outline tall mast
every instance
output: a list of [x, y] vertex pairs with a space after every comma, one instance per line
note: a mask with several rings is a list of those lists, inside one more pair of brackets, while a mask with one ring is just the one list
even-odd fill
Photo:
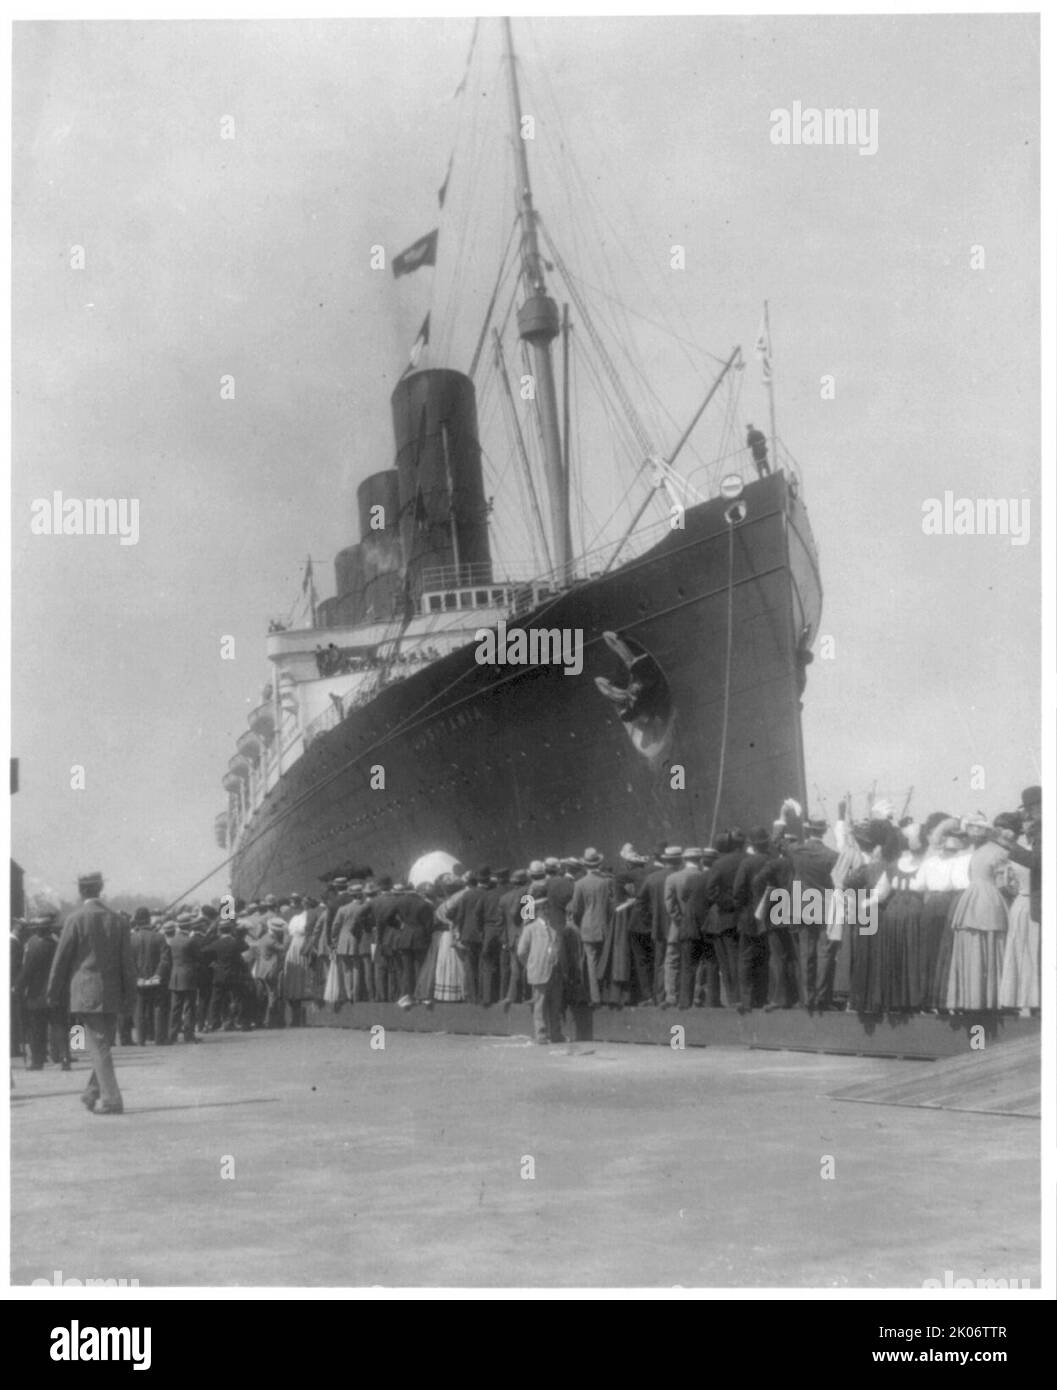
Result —
[[567, 478], [564, 470], [558, 416], [558, 402], [550, 345], [560, 331], [558, 305], [547, 295], [532, 197], [525, 140], [522, 134], [522, 113], [511, 24], [508, 17], [504, 21], [514, 156], [518, 182], [518, 210], [521, 234], [521, 274], [527, 296], [518, 310], [519, 335], [531, 348], [534, 371], [535, 397], [541, 430], [544, 470], [548, 493], [552, 542], [558, 584], [571, 582], [572, 551]]

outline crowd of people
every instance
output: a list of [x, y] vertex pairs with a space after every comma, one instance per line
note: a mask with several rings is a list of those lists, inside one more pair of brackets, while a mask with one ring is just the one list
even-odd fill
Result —
[[[96, 1014], [112, 1020], [89, 1031], [95, 1081], [110, 1043], [165, 1045], [196, 1042], [202, 1032], [303, 1026], [306, 1009], [385, 1002], [405, 1008], [463, 1001], [506, 1009], [531, 999], [537, 1042], [560, 1041], [570, 1008], [622, 1007], [847, 1010], [861, 1014], [1014, 1012], [1029, 1017], [1040, 1008], [1041, 790], [1029, 786], [1017, 811], [957, 818], [937, 811], [920, 823], [897, 819], [883, 803], [865, 820], [848, 823], [842, 803], [835, 824], [805, 819], [791, 800], [771, 827], [724, 830], [710, 847], [666, 845], [647, 857], [625, 844], [614, 867], [593, 847], [580, 856], [546, 857], [514, 870], [482, 868], [410, 885], [364, 871], [331, 878], [318, 896], [295, 893], [248, 903], [230, 898], [162, 913], [139, 907], [130, 921], [105, 907], [99, 874], [80, 879], [82, 906], [61, 926], [54, 911], [15, 924], [12, 936], [13, 1030], [31, 1069], [53, 1062], [68, 1069], [70, 1018]], [[110, 980], [94, 961], [103, 922], [113, 938]], [[115, 1113], [121, 1103], [112, 1096], [99, 1113]]]

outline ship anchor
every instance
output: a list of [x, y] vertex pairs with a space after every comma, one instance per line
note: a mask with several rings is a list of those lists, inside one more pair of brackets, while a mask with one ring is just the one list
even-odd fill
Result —
[[623, 687], [601, 677], [595, 677], [595, 683], [600, 692], [618, 708], [619, 715], [635, 748], [647, 758], [654, 760], [664, 752], [669, 744], [673, 722], [670, 691], [666, 677], [652, 654], [638, 644], [607, 630], [603, 635], [605, 642], [626, 668], [627, 682]]

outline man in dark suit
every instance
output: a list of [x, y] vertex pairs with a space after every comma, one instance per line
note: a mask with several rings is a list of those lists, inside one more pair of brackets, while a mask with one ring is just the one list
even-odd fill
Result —
[[50, 1048], [52, 1062], [60, 1063], [63, 1071], [70, 1071], [69, 1036], [65, 1010], [48, 1007], [47, 990], [51, 967], [57, 947], [57, 940], [53, 933], [57, 923], [58, 912], [48, 910], [31, 919], [32, 934], [25, 946], [20, 983], [29, 1054], [28, 1070], [43, 1069]]
[[704, 850], [695, 846], [683, 850], [683, 866], [668, 875], [665, 886], [665, 904], [669, 925], [669, 942], [673, 927], [677, 936], [674, 944], [678, 947], [675, 972], [666, 964], [665, 979], [665, 1001], [667, 1005], [689, 1010], [693, 1005], [698, 963], [702, 957], [704, 947], [703, 926], [706, 913], [695, 914], [690, 907], [696, 893], [706, 882], [706, 876], [702, 869]]
[[[817, 1006], [819, 944], [825, 920], [825, 905], [833, 888], [832, 871], [838, 857], [835, 851], [826, 846], [821, 839], [827, 828], [825, 820], [810, 820], [805, 823], [805, 838], [791, 846], [792, 880], [791, 889], [796, 902], [799, 883], [799, 900], [803, 906], [800, 921], [796, 931], [799, 965], [798, 976], [801, 1006], [811, 1009]], [[812, 897], [818, 907], [809, 913], [805, 908]]]
[[137, 980], [136, 999], [133, 1018], [136, 1044], [143, 1046], [149, 1041], [157, 1041], [161, 1034], [159, 1014], [161, 998], [160, 968], [164, 945], [162, 934], [152, 926], [150, 910], [141, 906], [134, 912], [131, 942]]
[[400, 926], [394, 941], [397, 972], [396, 988], [398, 1006], [409, 1009], [413, 1004], [417, 980], [429, 946], [432, 932], [434, 912], [433, 905], [420, 888], [399, 885], [396, 891]]
[[733, 888], [733, 899], [737, 916], [738, 965], [738, 1012], [744, 1014], [767, 1003], [768, 953], [767, 920], [757, 913], [763, 889], [757, 886], [757, 879], [769, 861], [771, 854], [771, 838], [766, 828], [758, 827], [749, 832], [747, 849], [738, 865]]
[[590, 848], [585, 851], [583, 862], [587, 871], [583, 877], [576, 881], [569, 909], [569, 915], [580, 936], [590, 1004], [595, 1008], [601, 1001], [599, 982], [599, 962], [604, 941], [616, 908], [616, 895], [613, 879], [601, 873], [602, 856], [596, 849]]
[[356, 1000], [356, 945], [355, 922], [364, 905], [363, 881], [356, 880], [350, 882], [336, 913], [333, 926], [335, 942], [334, 949], [342, 979], [342, 983], [345, 999], [350, 1003]]
[[123, 1100], [115, 1075], [111, 1053], [119, 1017], [134, 1008], [136, 979], [128, 924], [100, 900], [103, 883], [101, 873], [82, 875], [77, 882], [82, 904], [66, 920], [51, 968], [47, 990], [49, 1008], [65, 1009], [78, 1016], [85, 1030], [86, 1047], [94, 1067], [81, 1100], [89, 1110], [101, 1114], [123, 1114]]
[[738, 912], [734, 897], [734, 887], [737, 873], [744, 855], [744, 833], [735, 829], [717, 837], [716, 848], [719, 853], [709, 871], [706, 885], [693, 905], [698, 912], [704, 907], [707, 920], [701, 924], [712, 952], [711, 975], [720, 979], [708, 979], [708, 1005], [719, 1004], [719, 980], [721, 980], [729, 1003], [736, 1006], [739, 1000], [737, 953]]
[[169, 1042], [174, 1043], [182, 1031], [185, 1042], [199, 1042], [195, 1030], [197, 994], [196, 985], [199, 963], [199, 943], [197, 935], [190, 930], [194, 915], [189, 908], [180, 910], [176, 919], [176, 930], [167, 942], [170, 960], [169, 981], [170, 1011]]
[[638, 892], [641, 911], [641, 925], [640, 938], [644, 947], [649, 940], [649, 960], [643, 962], [643, 968], [652, 971], [651, 996], [641, 1002], [662, 1003], [664, 996], [664, 964], [667, 934], [667, 916], [665, 904], [665, 885], [668, 876], [681, 861], [681, 851], [672, 846], [670, 850], [659, 850], [651, 871], [645, 877]]
[[374, 997], [376, 1002], [397, 1002], [396, 972], [397, 968], [396, 949], [401, 927], [401, 894], [397, 893], [392, 879], [386, 875], [377, 880], [378, 891], [372, 902], [373, 929], [373, 959]]

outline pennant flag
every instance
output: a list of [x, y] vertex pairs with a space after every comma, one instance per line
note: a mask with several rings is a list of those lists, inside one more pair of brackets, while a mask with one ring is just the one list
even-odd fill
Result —
[[761, 324], [759, 334], [754, 346], [754, 353], [761, 362], [763, 379], [768, 385], [771, 381], [771, 353], [766, 324], [766, 319]]
[[438, 200], [440, 208], [443, 209], [452, 170], [453, 160], [453, 155], [450, 156], [448, 165], [444, 180], [438, 192]]
[[411, 273], [424, 265], [432, 266], [436, 264], [438, 229], [434, 229], [392, 260], [393, 276], [398, 278], [403, 275]]
[[410, 367], [417, 367], [422, 352], [429, 342], [430, 338], [430, 313], [427, 313], [414, 344], [409, 355]]

